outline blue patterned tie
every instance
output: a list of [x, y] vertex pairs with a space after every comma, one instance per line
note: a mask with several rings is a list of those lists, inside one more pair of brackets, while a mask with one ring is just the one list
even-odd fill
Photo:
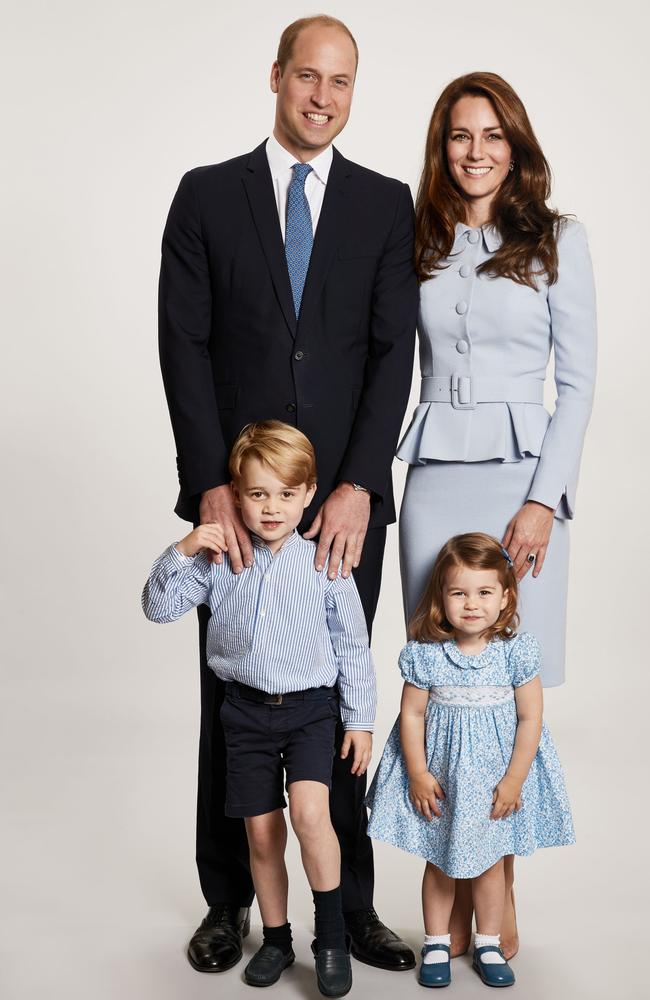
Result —
[[298, 163], [292, 166], [293, 175], [288, 191], [285, 242], [285, 251], [293, 297], [296, 317], [299, 315], [302, 296], [313, 244], [311, 213], [304, 189], [306, 177], [313, 169], [308, 164]]

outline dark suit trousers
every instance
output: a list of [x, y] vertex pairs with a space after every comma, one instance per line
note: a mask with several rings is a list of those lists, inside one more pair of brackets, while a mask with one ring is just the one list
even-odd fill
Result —
[[[199, 750], [196, 857], [202, 891], [209, 906], [225, 901], [242, 906], [251, 904], [254, 894], [248, 859], [248, 848], [243, 820], [224, 816], [226, 759], [223, 733], [219, 717], [225, 686], [206, 664], [206, 636], [209, 611], [205, 605], [198, 608], [200, 629], [201, 721]], [[343, 736], [343, 729], [340, 723], [337, 728], [337, 753], [334, 759], [330, 808], [332, 821], [341, 846], [341, 880], [344, 910], [353, 910], [372, 906], [374, 879], [372, 845], [367, 833], [367, 818], [365, 806], [366, 776], [359, 778], [350, 774], [351, 759], [343, 761], [338, 754]], [[370, 634], [379, 595], [386, 534], [385, 526], [368, 530], [360, 566], [354, 573]]]

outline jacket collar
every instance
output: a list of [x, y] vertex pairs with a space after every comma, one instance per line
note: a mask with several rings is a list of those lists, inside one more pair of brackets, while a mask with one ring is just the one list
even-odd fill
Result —
[[454, 250], [458, 250], [466, 240], [466, 234], [472, 231], [477, 231], [481, 233], [483, 243], [485, 248], [488, 252], [493, 253], [501, 247], [502, 241], [498, 228], [492, 224], [488, 224], [476, 229], [464, 223], [457, 223], [455, 227], [455, 237]]

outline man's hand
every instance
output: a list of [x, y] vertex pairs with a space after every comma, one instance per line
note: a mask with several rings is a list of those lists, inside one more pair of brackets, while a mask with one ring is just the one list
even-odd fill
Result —
[[409, 776], [409, 798], [416, 810], [428, 820], [432, 821], [432, 813], [441, 817], [441, 809], [437, 801], [445, 799], [445, 793], [435, 778], [429, 771]]
[[315, 569], [321, 571], [329, 556], [328, 576], [331, 580], [336, 578], [342, 560], [342, 576], [348, 578], [352, 569], [359, 566], [370, 514], [370, 493], [353, 489], [352, 483], [341, 483], [323, 503], [310, 529], [303, 537], [310, 540], [320, 533], [315, 560]]
[[[246, 564], [247, 568], [253, 564], [253, 550], [248, 530], [244, 524], [239, 510], [236, 505], [230, 485], [223, 485], [204, 492], [200, 501], [199, 516], [201, 525], [212, 522], [218, 522], [224, 532], [225, 548], [228, 552], [232, 569], [236, 573], [240, 573]], [[211, 556], [213, 562], [220, 564], [223, 558], [221, 553], [214, 552]]]
[[360, 776], [366, 772], [369, 765], [372, 753], [372, 734], [365, 731], [349, 730], [345, 732], [340, 755], [342, 759], [346, 759], [351, 748], [353, 749], [353, 761], [351, 769], [351, 773]]
[[220, 524], [216, 523], [207, 523], [198, 526], [174, 546], [183, 555], [187, 557], [194, 557], [200, 550], [205, 549], [219, 557], [223, 551], [227, 551], [224, 532]]
[[505, 775], [503, 779], [498, 784], [493, 794], [493, 806], [490, 818], [495, 820], [508, 817], [515, 811], [519, 811], [522, 805], [521, 794], [521, 783], [516, 780]]

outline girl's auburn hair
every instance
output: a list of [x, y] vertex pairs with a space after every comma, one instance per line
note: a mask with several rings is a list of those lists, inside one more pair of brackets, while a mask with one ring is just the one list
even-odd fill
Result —
[[557, 238], [564, 218], [546, 205], [551, 189], [551, 170], [535, 135], [522, 101], [510, 85], [497, 74], [486, 72], [473, 72], [453, 80], [443, 91], [434, 107], [427, 135], [424, 162], [416, 202], [415, 264], [420, 282], [427, 281], [445, 266], [455, 240], [455, 225], [466, 221], [466, 202], [450, 173], [446, 149], [452, 109], [459, 99], [465, 96], [480, 96], [490, 101], [506, 138], [511, 146], [513, 166], [495, 196], [492, 221], [501, 236], [501, 246], [477, 271], [496, 276], [502, 276], [537, 289], [536, 277], [545, 275], [549, 284], [556, 283], [558, 274]]
[[452, 537], [441, 549], [435, 561], [424, 593], [410, 621], [408, 630], [409, 638], [421, 642], [440, 642], [450, 638], [454, 631], [444, 616], [443, 589], [447, 572], [450, 568], [463, 566], [473, 569], [496, 570], [499, 581], [508, 594], [506, 606], [501, 612], [497, 620], [484, 634], [488, 641], [495, 637], [506, 639], [513, 637], [519, 624], [519, 616], [517, 612], [518, 594], [518, 583], [514, 569], [510, 564], [499, 541], [488, 534], [477, 532], [462, 534]]

